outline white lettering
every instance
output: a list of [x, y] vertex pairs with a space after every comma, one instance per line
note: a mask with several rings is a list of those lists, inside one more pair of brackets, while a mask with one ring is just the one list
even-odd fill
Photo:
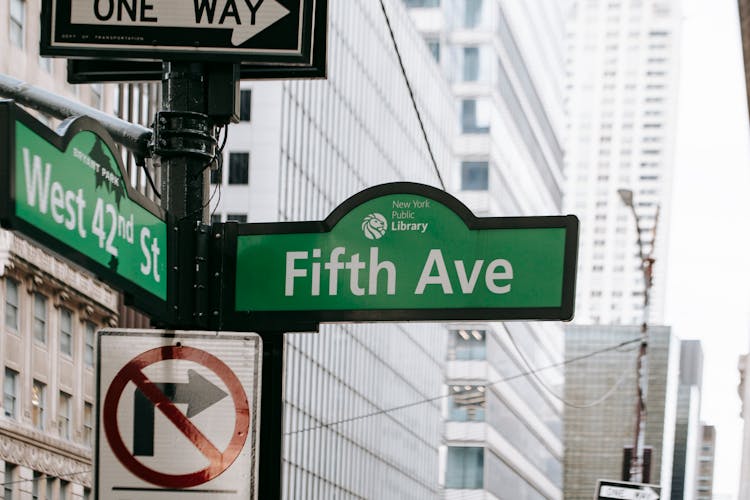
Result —
[[36, 155], [33, 156], [33, 165], [30, 159], [30, 152], [28, 148], [23, 148], [23, 152], [26, 192], [27, 192], [27, 202], [29, 206], [36, 207], [36, 196], [39, 195], [39, 211], [43, 214], [47, 214], [50, 180], [51, 166], [48, 162], [45, 166], [44, 178], [42, 181], [42, 161], [40, 156]]
[[454, 263], [457, 273], [462, 292], [465, 294], [469, 294], [473, 292], [476, 283], [484, 261], [482, 260], [477, 260], [474, 264], [469, 278], [467, 279], [465, 267], [463, 261], [455, 261]]
[[299, 269], [295, 268], [295, 260], [308, 259], [308, 252], [297, 251], [299, 252], [287, 252], [286, 257], [286, 267], [285, 290], [285, 296], [294, 296], [294, 278], [299, 277], [307, 277], [307, 271], [303, 269]]
[[[429, 254], [426, 262], [424, 266], [415, 291], [415, 294], [419, 295], [423, 294], [426, 286], [432, 284], [441, 285], [445, 294], [453, 294], [452, 288], [443, 257], [442, 252], [438, 249], [432, 249]], [[433, 266], [437, 268], [437, 276], [432, 275]]]
[[[495, 259], [488, 266], [485, 277], [486, 285], [490, 292], [498, 294], [504, 294], [510, 292], [511, 288], [511, 284], [510, 283], [500, 286], [496, 285], [497, 280], [513, 280], [513, 270], [509, 261], [505, 259]], [[502, 268], [501, 272], [496, 271], [498, 267]]]
[[377, 295], [378, 279], [378, 275], [381, 270], [386, 270], [387, 288], [387, 295], [395, 295], [396, 279], [396, 270], [393, 262], [389, 261], [378, 262], [378, 255], [379, 249], [376, 247], [371, 247], [370, 251], [369, 276], [369, 295]]
[[58, 182], [54, 182], [52, 185], [50, 198], [51, 214], [54, 221], [59, 224], [63, 223], [64, 219], [63, 215], [58, 210], [64, 207], [64, 191], [61, 186]]
[[345, 247], [335, 247], [331, 252], [329, 262], [324, 265], [324, 267], [329, 273], [329, 295], [337, 295], [338, 287], [338, 270], [344, 269], [344, 264], [337, 259], [346, 252]]

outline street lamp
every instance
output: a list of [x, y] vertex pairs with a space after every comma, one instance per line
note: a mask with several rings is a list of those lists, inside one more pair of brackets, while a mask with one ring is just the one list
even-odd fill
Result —
[[[653, 282], [653, 267], [655, 260], [654, 255], [656, 236], [660, 207], [657, 205], [654, 223], [651, 232], [648, 253], [645, 249], [647, 243], [643, 239], [644, 231], [633, 201], [633, 191], [628, 189], [618, 189], [618, 193], [623, 203], [630, 208], [635, 220], [637, 235], [638, 253], [641, 263], [641, 270], [643, 274], [643, 321], [641, 327], [641, 341], [636, 364], [637, 397], [636, 402], [636, 416], [634, 440], [629, 466], [622, 469], [628, 472], [629, 477], [623, 477], [625, 481], [640, 482], [644, 481], [644, 449], [646, 410], [645, 400], [647, 393], [648, 372], [647, 367], [648, 325], [650, 298], [650, 293]], [[645, 474], [647, 479], [651, 474]]]

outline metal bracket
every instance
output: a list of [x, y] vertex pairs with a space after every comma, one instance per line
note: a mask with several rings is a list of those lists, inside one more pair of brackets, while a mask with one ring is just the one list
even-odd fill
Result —
[[153, 140], [149, 145], [153, 154], [163, 157], [182, 156], [190, 156], [202, 158], [208, 162], [215, 156], [216, 140], [213, 136], [207, 116], [201, 113], [181, 111], [161, 111], [156, 113]]

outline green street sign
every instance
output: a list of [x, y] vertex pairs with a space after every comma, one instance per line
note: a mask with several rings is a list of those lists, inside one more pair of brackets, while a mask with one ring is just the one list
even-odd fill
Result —
[[0, 224], [38, 241], [60, 255], [81, 265], [109, 284], [124, 291], [134, 305], [145, 312], [163, 318], [167, 312], [167, 278], [168, 226], [165, 213], [154, 203], [131, 188], [124, 175], [119, 156], [110, 135], [95, 121], [85, 116], [66, 122], [59, 133], [50, 129], [15, 105], [12, 101], [0, 101]]
[[223, 232], [225, 263], [222, 325], [228, 328], [295, 331], [314, 329], [321, 322], [382, 321], [491, 320], [569, 320], [573, 317], [578, 225], [576, 216], [477, 218], [459, 200], [436, 188], [412, 183], [394, 183], [369, 188], [346, 201], [322, 222], [216, 225], [218, 235]]

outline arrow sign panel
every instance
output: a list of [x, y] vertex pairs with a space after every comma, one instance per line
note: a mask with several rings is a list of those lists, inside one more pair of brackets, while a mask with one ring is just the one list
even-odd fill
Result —
[[222, 30], [232, 29], [231, 44], [237, 47], [291, 13], [290, 11], [276, 0], [196, 0], [189, 5], [183, 0], [137, 1], [107, 0], [71, 0], [71, 23], [79, 25], [97, 25], [137, 27], [138, 26], [152, 26], [186, 28], [204, 28]]
[[327, 0], [42, 0], [42, 33], [40, 51], [41, 55], [83, 57], [105, 57], [125, 59], [188, 59], [192, 61], [219, 61], [248, 63], [258, 67], [285, 67], [299, 69], [315, 68], [317, 76], [323, 76], [325, 67]]
[[600, 480], [597, 489], [597, 500], [658, 500], [661, 498], [660, 493], [660, 487], [656, 485], [616, 481], [610, 481]]
[[183, 499], [191, 492], [190, 497], [211, 500], [248, 500], [256, 497], [260, 394], [262, 342], [258, 335], [224, 333], [220, 336], [198, 332], [146, 330], [120, 330], [99, 332], [97, 374], [97, 416], [95, 470], [96, 498]]
[[[181, 404], [187, 404], [186, 416], [189, 419], [199, 414], [227, 396], [228, 394], [194, 370], [188, 370], [189, 383], [152, 383], [155, 387], [163, 393], [172, 403]], [[154, 456], [154, 417], [155, 407], [142, 390], [136, 388], [134, 396], [133, 456]]]

